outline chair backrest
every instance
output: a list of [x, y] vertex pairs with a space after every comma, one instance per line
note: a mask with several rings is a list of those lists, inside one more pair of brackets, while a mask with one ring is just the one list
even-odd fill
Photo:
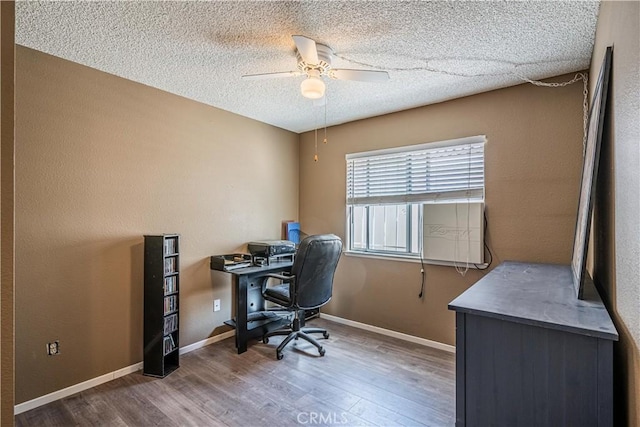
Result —
[[334, 274], [342, 251], [342, 241], [338, 236], [331, 234], [310, 236], [304, 239], [300, 244], [292, 267], [291, 274], [296, 276], [294, 294], [294, 305], [301, 309], [313, 309], [321, 306], [331, 300]]

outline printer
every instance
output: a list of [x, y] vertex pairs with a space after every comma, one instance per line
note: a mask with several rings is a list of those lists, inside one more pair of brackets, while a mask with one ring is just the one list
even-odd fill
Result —
[[296, 246], [294, 242], [286, 240], [267, 240], [263, 241], [253, 241], [248, 243], [248, 250], [252, 257], [253, 263], [255, 265], [268, 265], [273, 262], [293, 261], [296, 250]]

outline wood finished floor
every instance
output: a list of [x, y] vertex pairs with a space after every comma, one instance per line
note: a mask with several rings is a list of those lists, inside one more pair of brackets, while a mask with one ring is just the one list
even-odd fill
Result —
[[16, 426], [270, 426], [362, 426], [450, 426], [454, 424], [455, 396], [455, 358], [453, 354], [320, 319], [313, 319], [307, 326], [326, 327], [332, 336], [327, 340], [321, 340], [326, 350], [325, 357], [319, 357], [314, 347], [302, 340], [288, 345], [280, 362], [275, 359], [275, 348], [282, 337], [273, 337], [267, 345], [254, 341], [246, 353], [239, 355], [235, 352], [233, 337], [181, 356], [181, 367], [163, 380], [144, 376], [139, 371], [16, 416]]

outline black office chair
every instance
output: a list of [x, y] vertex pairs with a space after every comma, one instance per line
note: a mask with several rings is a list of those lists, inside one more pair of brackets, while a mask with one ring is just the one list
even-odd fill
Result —
[[317, 328], [300, 328], [300, 315], [304, 316], [304, 310], [317, 309], [331, 300], [334, 274], [342, 251], [342, 240], [333, 234], [308, 236], [299, 245], [290, 274], [286, 275], [271, 274], [267, 276], [282, 280], [282, 284], [269, 287], [263, 285], [262, 294], [265, 299], [275, 303], [293, 312], [293, 319], [289, 327], [270, 332], [263, 336], [263, 342], [268, 343], [270, 336], [287, 336], [277, 348], [276, 355], [278, 360], [283, 358], [282, 350], [291, 340], [301, 338], [318, 348], [321, 357], [326, 353], [323, 348], [309, 333], [322, 333], [325, 339], [330, 335], [325, 329]]

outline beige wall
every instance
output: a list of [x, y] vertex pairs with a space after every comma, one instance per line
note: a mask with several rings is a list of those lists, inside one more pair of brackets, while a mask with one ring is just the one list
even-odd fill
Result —
[[[207, 256], [237, 250], [248, 240], [279, 237], [281, 220], [299, 217], [305, 233], [333, 232], [345, 238], [344, 154], [486, 133], [486, 196], [489, 244], [494, 255], [494, 266], [504, 260], [570, 263], [581, 159], [581, 83], [560, 90], [523, 85], [330, 128], [328, 145], [319, 144], [319, 163], [313, 163], [313, 133], [302, 134], [299, 151], [297, 135], [19, 46], [17, 50], [16, 197], [16, 399], [19, 403], [141, 361], [142, 309], [142, 234], [181, 232], [183, 240], [181, 345], [187, 345], [225, 330], [221, 322], [229, 317], [231, 295], [227, 276], [209, 271]], [[334, 299], [325, 309], [326, 313], [454, 345], [454, 318], [446, 304], [485, 274], [471, 269], [463, 278], [451, 267], [427, 266], [426, 298], [419, 300], [420, 264], [342, 256], [336, 279]], [[623, 93], [637, 93], [637, 60], [638, 3], [604, 3], [601, 13], [592, 71], [598, 69], [605, 46], [615, 40], [614, 94], [612, 174], [608, 180], [617, 193], [615, 208], [601, 213], [620, 234], [637, 206], [637, 169], [632, 167], [637, 148], [637, 123], [627, 117], [639, 109]], [[622, 336], [616, 360], [630, 378], [624, 385], [630, 426], [639, 419], [637, 401], [640, 373], [636, 327], [640, 310], [634, 305], [614, 313]], [[632, 301], [638, 290], [638, 273], [620, 259], [637, 254], [637, 242], [619, 235], [607, 242], [616, 258], [601, 256], [596, 262], [614, 301]], [[60, 339], [62, 355], [47, 358], [44, 343]], [[223, 311], [212, 313], [212, 298], [223, 298]], [[259, 178], [273, 173], [279, 170], [277, 183]], [[625, 184], [636, 182], [632, 192]], [[298, 200], [298, 153], [300, 196]]]
[[14, 136], [14, 82], [15, 46], [14, 42], [15, 12], [14, 1], [0, 3], [0, 115], [0, 214], [1, 218], [0, 235], [1, 256], [0, 261], [0, 319], [1, 323], [0, 332], [0, 426], [13, 426], [14, 400], [14, 155], [15, 151]]
[[[542, 88], [527, 84], [334, 127], [328, 130], [328, 144], [319, 146], [319, 162], [313, 163], [314, 136], [312, 132], [302, 135], [300, 151], [300, 219], [305, 233], [332, 232], [345, 237], [345, 154], [370, 150], [485, 134], [488, 140], [485, 150], [486, 210], [488, 221], [488, 242], [494, 255], [493, 267], [505, 260], [516, 260], [566, 264], [570, 262], [577, 204], [582, 145], [582, 83], [562, 88]], [[421, 278], [420, 264], [343, 256], [338, 267], [334, 289], [334, 298], [324, 311], [333, 315], [449, 344], [454, 344], [454, 313], [447, 310], [447, 304], [486, 273], [471, 269], [463, 278], [452, 267], [426, 266], [426, 290], [424, 300], [418, 299]], [[556, 80], [570, 80], [571, 75]]]
[[[16, 125], [16, 399], [19, 403], [142, 361], [143, 234], [181, 233], [181, 347], [226, 330], [222, 322], [230, 317], [231, 291], [228, 275], [209, 272], [209, 255], [234, 252], [250, 240], [280, 237], [282, 220], [298, 218], [298, 135], [45, 54], [17, 46]], [[61, 355], [46, 356], [45, 343], [60, 339]], [[222, 311], [213, 313], [213, 298], [222, 298]]]
[[593, 273], [595, 282], [605, 290], [605, 296], [620, 336], [620, 341], [614, 346], [616, 425], [636, 426], [640, 424], [640, 226], [639, 218], [640, 206], [640, 2], [605, 1], [601, 5], [591, 66], [592, 89], [601, 66], [606, 47], [613, 45], [613, 62], [609, 100], [602, 150], [601, 165], [596, 192], [596, 203], [594, 217]]

